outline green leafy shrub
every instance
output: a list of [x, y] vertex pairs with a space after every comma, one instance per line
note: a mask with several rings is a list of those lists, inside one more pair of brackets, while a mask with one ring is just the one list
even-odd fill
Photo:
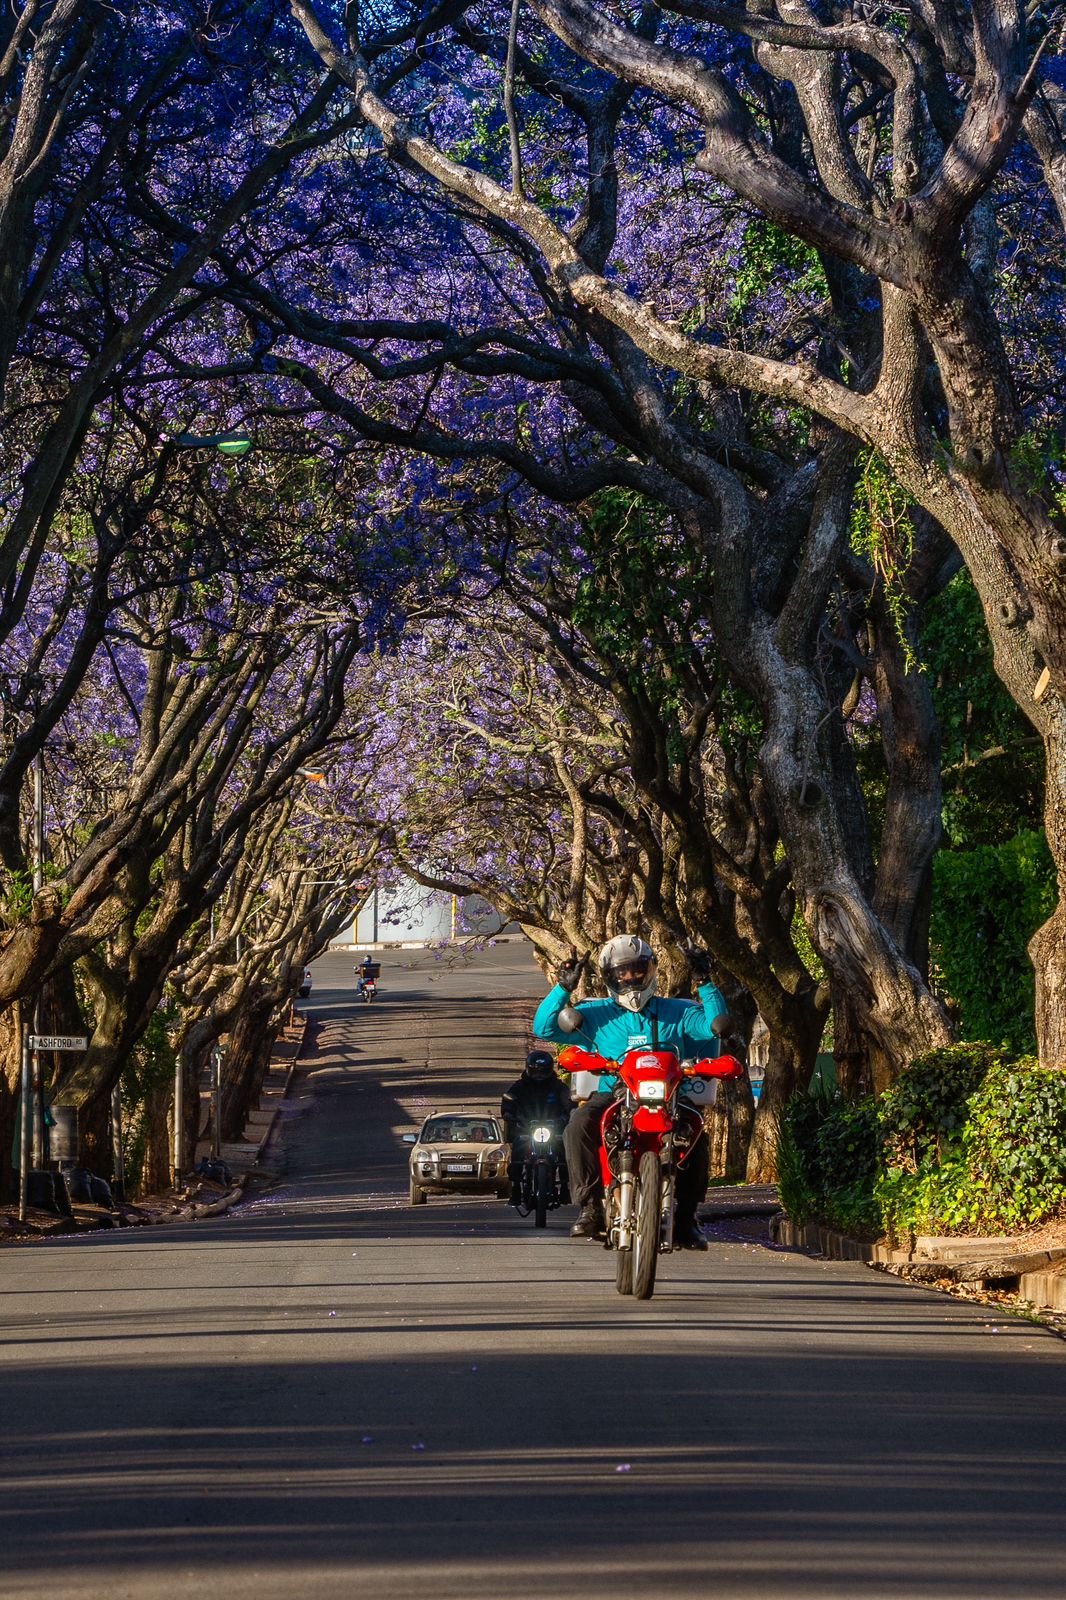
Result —
[[819, 1220], [847, 1231], [900, 1233], [983, 1229], [996, 1231], [1036, 1225], [1066, 1208], [1066, 1073], [1040, 1067], [1032, 1057], [1012, 1058], [992, 1046], [968, 1044], [932, 1052], [914, 1061], [879, 1102], [870, 1097], [851, 1104], [835, 1093], [799, 1097], [785, 1110], [778, 1149], [783, 1158], [782, 1205], [798, 1221]]
[[818, 1197], [814, 1183], [807, 1169], [807, 1151], [809, 1147], [797, 1132], [796, 1123], [802, 1120], [803, 1110], [810, 1106], [813, 1096], [797, 1096], [787, 1109], [779, 1125], [777, 1139], [777, 1181], [780, 1203], [793, 1221], [802, 1226], [818, 1216]]
[[1034, 972], [1026, 950], [1031, 936], [1054, 908], [1057, 896], [1054, 866], [1043, 832], [1026, 830], [1002, 844], [941, 852], [934, 861], [934, 903], [931, 930], [932, 953], [947, 989], [959, 1005], [964, 1030], [972, 1037], [986, 1038], [1020, 1052], [1034, 1048]]
[[991, 1223], [1008, 1228], [1043, 1222], [1066, 1203], [1066, 1073], [1041, 1067], [1032, 1057], [993, 1067], [971, 1100], [962, 1140], [969, 1187], [962, 1201], [963, 1220], [970, 1223]]
[[[786, 1211], [799, 1223], [817, 1219], [847, 1230], [865, 1230], [877, 1225], [873, 1204], [873, 1187], [877, 1171], [878, 1152], [875, 1102], [871, 1098], [851, 1103], [837, 1090], [824, 1090], [794, 1099], [783, 1114], [778, 1142], [779, 1194]], [[782, 1153], [785, 1158], [784, 1179], [782, 1183]]]
[[963, 1044], [929, 1052], [913, 1062], [882, 1097], [878, 1106], [881, 1148], [885, 1164], [914, 1172], [934, 1161], [941, 1161], [951, 1143], [958, 1139], [967, 1120], [969, 1097], [978, 1089], [990, 1068], [1003, 1059], [1002, 1053], [982, 1044]]

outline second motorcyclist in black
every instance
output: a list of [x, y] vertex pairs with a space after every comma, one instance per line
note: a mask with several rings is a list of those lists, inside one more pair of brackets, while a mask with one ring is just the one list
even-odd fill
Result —
[[[528, 1054], [523, 1075], [503, 1094], [500, 1111], [505, 1125], [505, 1136], [511, 1147], [508, 1174], [511, 1186], [509, 1204], [518, 1205], [521, 1199], [521, 1180], [524, 1165], [529, 1153], [529, 1128], [541, 1125], [550, 1126], [555, 1134], [561, 1135], [569, 1120], [571, 1109], [570, 1087], [558, 1076], [551, 1052], [536, 1048]], [[560, 1170], [560, 1185], [564, 1204], [569, 1198], [566, 1170]]]

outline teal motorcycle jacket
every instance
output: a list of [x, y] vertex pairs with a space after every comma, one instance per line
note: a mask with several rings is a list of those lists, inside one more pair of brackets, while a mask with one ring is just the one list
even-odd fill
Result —
[[[710, 981], [698, 987], [699, 1002], [653, 996], [641, 1012], [632, 1012], [611, 999], [584, 1000], [576, 1006], [582, 1018], [582, 1032], [569, 1034], [558, 1026], [558, 1014], [571, 1003], [568, 991], [557, 984], [540, 1004], [532, 1027], [535, 1037], [559, 1044], [571, 1043], [592, 1050], [610, 1060], [619, 1061], [629, 1049], [672, 1049], [681, 1060], [696, 1058], [718, 1058], [723, 1046], [712, 1030], [713, 1021], [730, 1010], [720, 990]], [[599, 1082], [599, 1090], [612, 1090], [618, 1080], [615, 1074], [603, 1074]]]

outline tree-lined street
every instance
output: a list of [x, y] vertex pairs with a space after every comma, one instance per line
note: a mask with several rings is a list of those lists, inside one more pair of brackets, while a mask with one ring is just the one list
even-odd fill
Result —
[[3, 1404], [0, 1592], [8, 1600], [143, 1600], [202, 1589], [225, 1599], [327, 1593], [408, 1600], [415, 1594], [486, 1597], [538, 1586], [564, 1600], [632, 1594], [730, 1600], [1062, 1595], [1061, 1521], [1066, 1504], [1066, 1360], [1061, 1342], [1043, 1330], [866, 1271], [716, 1237], [708, 1254], [668, 1257], [651, 1303], [620, 1299], [609, 1254], [567, 1238], [562, 1214], [540, 1235], [503, 1205], [435, 1199], [419, 1211], [407, 1208], [404, 1132], [430, 1103], [493, 1102], [516, 1071], [541, 979], [523, 945], [506, 942], [449, 971], [424, 952], [386, 957], [378, 1003], [354, 1006], [349, 955], [317, 961], [310, 1010], [316, 1037], [269, 1161], [282, 1169], [277, 1189], [223, 1221], [9, 1247], [0, 1258]]
[[[914, 1287], [951, 1271], [962, 1294], [1056, 1307], [1066, 1282], [1066, 9], [1036, 0], [638, 0], [12, 0], [0, 13], [0, 1595], [148, 1600], [193, 1588], [260, 1600], [319, 1590], [377, 1597], [640, 1594], [747, 1600], [1062, 1594], [1064, 1347], [1043, 1326]], [[592, 1077], [629, 1095], [586, 1099], [564, 1134], [577, 1214], [543, 1228], [484, 1198], [424, 1198], [422, 1181], [466, 1173], [465, 1138], [501, 1185], [503, 1154], [460, 1118], [442, 1167], [402, 1142], [433, 1106], [491, 1108], [522, 1068], [534, 1005], [552, 990], [539, 1021], [557, 1051], [580, 1037]], [[513, 1103], [527, 1196], [556, 1181], [571, 1058], [539, 1050]], [[775, 1248], [751, 1218], [780, 1202], [774, 1236], [885, 1259], [914, 1282]], [[301, 996], [311, 1017], [301, 1064], [260, 1171], [253, 1129], [271, 1125]], [[379, 999], [357, 1004], [347, 944], [387, 949]], [[707, 1244], [693, 1216], [709, 1171], [738, 1190]], [[718, 1072], [720, 1093], [702, 1123], [679, 1102]]]

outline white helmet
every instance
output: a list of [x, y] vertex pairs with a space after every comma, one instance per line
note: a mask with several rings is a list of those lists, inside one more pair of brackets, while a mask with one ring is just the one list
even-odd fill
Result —
[[656, 959], [650, 946], [639, 936], [624, 934], [610, 940], [600, 949], [598, 963], [603, 980], [611, 998], [624, 1008], [639, 1013], [657, 991], [657, 968]]

